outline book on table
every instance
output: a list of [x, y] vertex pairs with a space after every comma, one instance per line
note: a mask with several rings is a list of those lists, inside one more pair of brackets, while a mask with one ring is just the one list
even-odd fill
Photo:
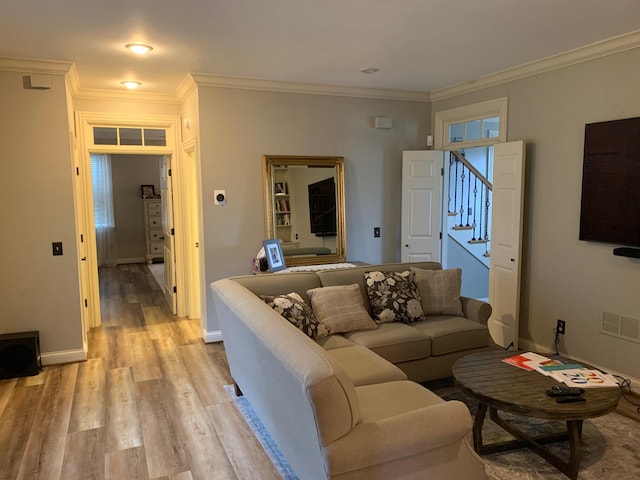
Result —
[[502, 362], [509, 364], [528, 371], [532, 371], [536, 368], [533, 366], [545, 360], [549, 360], [548, 358], [538, 354], [530, 352], [523, 353], [502, 359]]

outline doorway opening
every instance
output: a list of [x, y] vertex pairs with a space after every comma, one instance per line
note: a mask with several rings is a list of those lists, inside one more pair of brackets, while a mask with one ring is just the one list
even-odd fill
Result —
[[493, 155], [493, 145], [448, 151], [445, 152], [443, 207], [442, 263], [444, 267], [453, 266], [460, 267], [465, 272], [464, 276], [463, 295], [488, 301], [491, 240]]
[[[154, 182], [137, 183], [137, 201], [142, 202], [143, 184], [148, 191], [152, 184], [154, 194], [159, 193], [161, 202], [170, 201], [171, 205], [167, 208], [163, 205], [159, 212], [162, 234], [158, 239], [162, 241], [161, 253], [166, 270], [167, 262], [166, 249], [170, 250], [171, 275], [175, 280], [171, 292], [175, 298], [173, 312], [180, 316], [199, 317], [188, 300], [192, 289], [200, 293], [200, 285], [187, 280], [187, 267], [185, 263], [188, 248], [186, 232], [190, 229], [190, 218], [199, 218], [200, 211], [190, 217], [185, 210], [194, 206], [183, 201], [181, 193], [197, 187], [197, 174], [189, 177], [189, 184], [183, 174], [182, 157], [179, 147], [179, 136], [180, 120], [178, 116], [93, 113], [89, 112], [76, 112], [79, 146], [75, 152], [76, 196], [76, 217], [79, 235], [78, 243], [81, 256], [79, 260], [85, 322], [86, 328], [101, 326], [100, 305], [100, 282], [98, 278], [98, 261], [94, 215], [94, 200], [91, 170], [91, 154], [156, 156], [165, 161], [165, 176], [161, 173], [157, 190]], [[144, 269], [155, 284], [153, 277], [145, 264]], [[141, 258], [131, 254], [129, 259]], [[172, 216], [162, 215], [172, 211]]]

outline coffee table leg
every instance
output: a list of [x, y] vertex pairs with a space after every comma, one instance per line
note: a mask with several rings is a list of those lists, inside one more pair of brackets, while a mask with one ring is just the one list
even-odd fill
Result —
[[566, 473], [569, 478], [577, 479], [581, 454], [581, 448], [582, 420], [574, 420], [572, 421], [567, 421], [567, 431], [569, 439], [570, 449], [570, 454], [567, 466]]
[[473, 433], [474, 449], [478, 454], [482, 454], [482, 432], [484, 421], [486, 415], [487, 409], [487, 405], [480, 403], [478, 405], [477, 413], [474, 420], [472, 431]]

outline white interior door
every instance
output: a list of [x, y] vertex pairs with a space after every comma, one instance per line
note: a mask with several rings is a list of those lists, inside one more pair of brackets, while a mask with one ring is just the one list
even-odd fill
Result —
[[441, 261], [441, 212], [443, 151], [428, 150], [426, 151], [403, 151], [402, 188], [401, 236], [402, 243], [401, 250], [401, 262]]
[[173, 196], [171, 169], [171, 156], [163, 156], [160, 162], [160, 177], [161, 193], [162, 215], [162, 226], [164, 241], [164, 265], [165, 299], [171, 308], [173, 313], [177, 314], [176, 278], [175, 243], [173, 209]]
[[493, 201], [492, 210], [491, 246], [489, 281], [489, 302], [492, 306], [493, 311], [488, 323], [490, 333], [495, 343], [505, 348], [512, 346], [518, 349], [521, 250], [523, 218], [525, 141], [515, 141], [494, 145]]

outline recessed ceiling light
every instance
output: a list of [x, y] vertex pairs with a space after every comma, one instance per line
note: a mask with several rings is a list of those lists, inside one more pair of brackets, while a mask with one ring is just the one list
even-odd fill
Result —
[[126, 87], [126, 88], [131, 89], [135, 89], [140, 86], [141, 86], [141, 83], [136, 81], [129, 80], [127, 81], [123, 81], [120, 83]]
[[139, 55], [143, 55], [148, 53], [153, 50], [153, 47], [143, 44], [127, 44], [126, 47], [128, 49], [134, 53]]
[[360, 72], [366, 74], [372, 74], [377, 72], [381, 70], [380, 69], [375, 67], [364, 67], [359, 69]]

